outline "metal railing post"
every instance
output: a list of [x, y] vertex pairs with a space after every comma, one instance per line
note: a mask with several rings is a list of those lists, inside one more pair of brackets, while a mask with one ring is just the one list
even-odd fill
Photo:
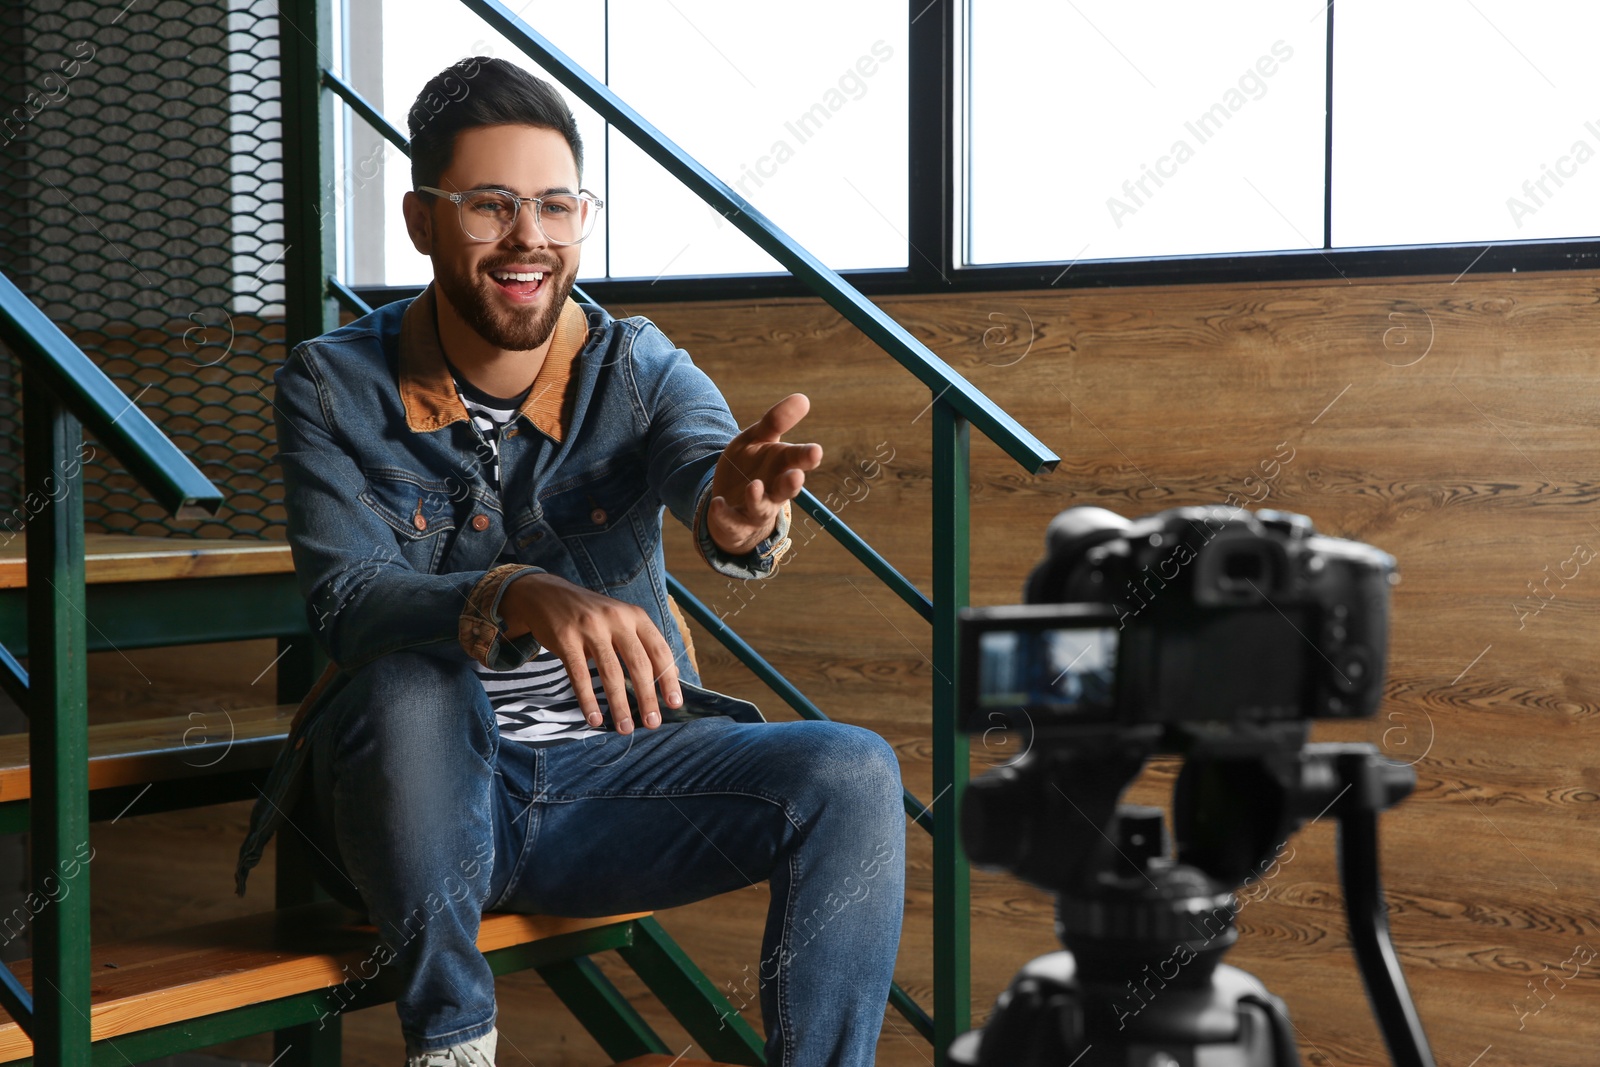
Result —
[[334, 65], [323, 61], [332, 37], [332, 0], [282, 0], [279, 39], [282, 93], [285, 278], [285, 351], [338, 326], [338, 306], [326, 283], [337, 256], [336, 213], [334, 209], [334, 100], [323, 84], [322, 69]]
[[[334, 162], [335, 101], [322, 80], [333, 38], [332, 0], [281, 0], [279, 41], [282, 87], [283, 170], [285, 265], [284, 306], [285, 356], [297, 345], [339, 326], [339, 304], [327, 281], [337, 259], [337, 225]], [[308, 1024], [278, 1029], [274, 1037], [274, 1063], [284, 1067], [336, 1067], [342, 1056], [342, 1024], [336, 1019], [328, 1026]], [[287, 826], [279, 835], [276, 878], [276, 903], [279, 907], [327, 898], [310, 873], [300, 835]], [[317, 656], [308, 646], [305, 656], [297, 656], [286, 669], [309, 666]], [[301, 669], [299, 683], [309, 684], [308, 671]]]
[[24, 384], [24, 443], [29, 663], [29, 748], [31, 775], [31, 901], [42, 902], [33, 924], [35, 1014], [33, 1019], [34, 1063], [81, 1064], [90, 1063], [90, 939], [87, 681], [84, 539], [80, 424], [31, 373]]
[[950, 1041], [970, 1027], [970, 873], [959, 836], [959, 809], [969, 772], [968, 737], [957, 730], [958, 614], [969, 600], [970, 438], [968, 421], [943, 399], [933, 403], [932, 447], [933, 499], [932, 509], [933, 657], [934, 665], [932, 721], [933, 767], [933, 822], [934, 1051], [936, 1067], [945, 1067]]

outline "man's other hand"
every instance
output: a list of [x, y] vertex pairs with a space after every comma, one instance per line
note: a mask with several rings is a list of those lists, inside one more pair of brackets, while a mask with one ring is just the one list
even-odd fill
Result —
[[708, 523], [712, 539], [721, 550], [734, 556], [747, 554], [774, 531], [783, 504], [795, 497], [804, 485], [805, 472], [819, 467], [823, 453], [820, 444], [792, 444], [780, 440], [809, 412], [809, 399], [797, 392], [779, 401], [759, 420], [735, 436], [721, 455], [714, 473]]
[[600, 727], [602, 720], [588, 665], [593, 660], [619, 733], [628, 734], [633, 728], [623, 671], [631, 678], [644, 724], [653, 729], [661, 724], [657, 687], [669, 707], [678, 708], [682, 702], [677, 669], [669, 646], [644, 609], [598, 594], [549, 573], [531, 573], [513, 579], [500, 603], [508, 637], [531, 633], [538, 642], [558, 656], [567, 670], [581, 710], [590, 726]]

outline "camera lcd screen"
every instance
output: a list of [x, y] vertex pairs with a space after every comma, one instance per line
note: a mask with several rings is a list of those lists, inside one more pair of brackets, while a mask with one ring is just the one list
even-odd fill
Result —
[[1109, 627], [990, 628], [979, 634], [976, 687], [979, 708], [986, 710], [1022, 707], [1068, 715], [1088, 714], [1099, 717], [1112, 709], [1119, 631]]

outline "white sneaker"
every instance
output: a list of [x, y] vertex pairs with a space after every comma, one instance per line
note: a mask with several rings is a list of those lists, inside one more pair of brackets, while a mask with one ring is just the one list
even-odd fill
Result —
[[492, 1029], [489, 1033], [477, 1039], [461, 1043], [442, 1050], [428, 1051], [408, 1057], [406, 1067], [495, 1067], [495, 1053], [498, 1035], [497, 1029]]

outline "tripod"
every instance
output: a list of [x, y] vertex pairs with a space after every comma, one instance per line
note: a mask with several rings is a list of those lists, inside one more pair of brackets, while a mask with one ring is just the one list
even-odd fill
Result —
[[[1095, 806], [1082, 791], [1083, 806], [1069, 796], [1075, 782], [1089, 781], [1091, 790], [1143, 763], [1142, 754], [1068, 746], [1003, 779], [973, 781], [963, 813], [963, 834], [975, 862], [1000, 862], [1057, 891], [1057, 932], [1065, 949], [1033, 960], [1014, 977], [985, 1029], [960, 1035], [949, 1049], [950, 1063], [963, 1067], [1298, 1067], [1300, 1062], [1285, 1006], [1251, 975], [1220, 961], [1236, 939], [1234, 889], [1256, 874], [1257, 859], [1316, 813], [1333, 815], [1339, 823], [1339, 864], [1352, 947], [1374, 1014], [1396, 1067], [1435, 1067], [1433, 1058], [1390, 938], [1379, 871], [1377, 816], [1407, 797], [1416, 785], [1413, 768], [1382, 758], [1372, 744], [1288, 744], [1271, 737], [1193, 739], [1175, 794], [1173, 821], [1179, 860], [1166, 859], [1160, 810], [1117, 805], [1102, 847], [1060, 850], [1068, 859], [1028, 859], [1040, 852], [1039, 834], [1003, 845], [1002, 826], [1018, 815], [1018, 799], [1037, 801], [1046, 791], [1028, 788], [1025, 779], [1043, 777], [1071, 806], [1030, 818], [1031, 825], [1063, 825], [1071, 810], [1095, 824]], [[1070, 859], [1088, 860], [1068, 876]]]

